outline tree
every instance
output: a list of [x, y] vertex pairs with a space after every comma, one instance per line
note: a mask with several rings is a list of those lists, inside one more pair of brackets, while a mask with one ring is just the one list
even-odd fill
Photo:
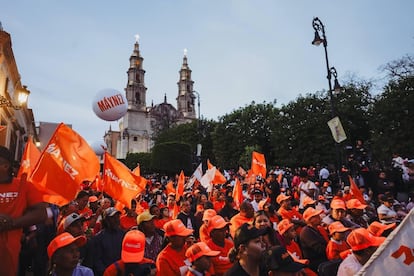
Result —
[[168, 142], [164, 143], [161, 143], [154, 146], [152, 152], [152, 161], [151, 166], [155, 171], [168, 174], [169, 175], [173, 175], [180, 172], [182, 170], [188, 175], [192, 173], [192, 153], [190, 145], [188, 144], [177, 142]]
[[277, 108], [273, 105], [277, 102], [257, 104], [253, 101], [251, 104], [243, 108], [234, 111], [221, 117], [212, 134], [213, 150], [218, 166], [226, 168], [237, 168], [239, 159], [245, 151], [245, 148], [258, 145], [266, 154], [272, 154], [272, 145], [270, 139], [272, 130], [271, 127], [275, 114], [277, 114]]
[[151, 153], [127, 153], [125, 160], [123, 161], [126, 166], [131, 170], [135, 169], [138, 164], [140, 164], [141, 175], [142, 174], [144, 174], [149, 173], [153, 171], [151, 167]]

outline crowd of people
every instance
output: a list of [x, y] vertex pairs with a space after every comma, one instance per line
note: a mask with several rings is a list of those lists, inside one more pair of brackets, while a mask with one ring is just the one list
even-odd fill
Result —
[[[334, 182], [339, 177], [325, 166], [298, 168], [290, 172], [277, 166], [270, 169], [266, 178], [255, 177], [253, 181], [237, 172], [228, 171], [227, 182], [215, 185], [210, 192], [197, 182], [187, 187], [182, 195], [178, 196], [167, 188], [170, 182], [175, 187], [178, 177], [171, 179], [165, 176], [148, 175], [147, 189], [131, 201], [131, 208], [119, 208], [116, 200], [84, 183], [82, 189], [70, 203], [64, 206], [43, 203], [40, 197], [25, 180], [13, 177], [11, 152], [0, 146], [0, 257], [2, 261], [0, 275], [106, 275], [239, 275], [355, 275], [382, 243], [414, 206], [414, 198], [410, 193], [405, 200], [398, 199], [398, 188], [386, 176], [386, 172], [381, 172], [375, 182], [359, 184], [358, 197], [348, 181]], [[239, 202], [235, 199], [234, 188], [237, 182], [241, 183], [243, 199]]]

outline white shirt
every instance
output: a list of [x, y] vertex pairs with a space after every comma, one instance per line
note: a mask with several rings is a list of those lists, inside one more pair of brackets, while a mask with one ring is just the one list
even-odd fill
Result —
[[[302, 182], [299, 184], [299, 188], [300, 190], [304, 190], [307, 192], [308, 192], [313, 189], [313, 190], [317, 190], [317, 186], [312, 181], [308, 180], [306, 183]], [[304, 198], [307, 196], [304, 191], [300, 191], [300, 199], [299, 208], [302, 209], [303, 209], [304, 206], [303, 205]]]
[[[377, 208], [377, 212], [378, 214], [382, 214], [388, 216], [394, 216], [395, 218], [397, 217], [397, 213], [391, 208], [388, 207], [383, 204]], [[396, 219], [389, 219], [385, 220], [380, 220], [380, 222], [384, 224], [388, 224], [392, 223], [396, 221]]]
[[337, 274], [337, 276], [353, 276], [357, 274], [358, 272], [362, 267], [362, 266], [353, 254], [349, 254], [341, 263], [339, 266]]
[[328, 169], [326, 168], [322, 168], [319, 173], [319, 175], [320, 179], [324, 180], [328, 179], [330, 174]]

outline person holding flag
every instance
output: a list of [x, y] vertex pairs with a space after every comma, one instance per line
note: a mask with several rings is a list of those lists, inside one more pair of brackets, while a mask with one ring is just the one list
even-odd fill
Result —
[[52, 211], [48, 208], [46, 203], [42, 202], [42, 195], [31, 183], [27, 182], [25, 173], [21, 178], [13, 177], [12, 170], [12, 166], [13, 160], [11, 152], [6, 147], [0, 146], [0, 193], [3, 197], [0, 197], [0, 259], [3, 265], [0, 266], [0, 275], [17, 275], [18, 260], [21, 244], [22, 228], [32, 226], [36, 224], [45, 222], [48, 217], [53, 217]]

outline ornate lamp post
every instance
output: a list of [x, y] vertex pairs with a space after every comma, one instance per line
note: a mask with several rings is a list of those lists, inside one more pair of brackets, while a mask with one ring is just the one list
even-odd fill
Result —
[[[200, 104], [200, 95], [197, 91], [193, 90], [192, 92], [196, 95], [197, 95], [198, 116], [198, 126], [197, 124], [198, 130], [197, 128], [199, 138], [200, 138], [202, 133], [201, 126], [201, 121]], [[200, 143], [197, 144], [196, 155], [196, 159], [197, 163], [196, 167], [201, 161], [201, 156], [202, 144]]]
[[[327, 48], [328, 42], [327, 44], [327, 39], [325, 31], [325, 27], [322, 22], [318, 17], [315, 17], [312, 22], [312, 25], [315, 32], [314, 38], [312, 42], [312, 45], [318, 46], [322, 43], [324, 47], [325, 59], [326, 63], [327, 75], [329, 90], [328, 90], [330, 102], [331, 115], [333, 119], [337, 114], [334, 98], [333, 92], [338, 93], [342, 90], [341, 86], [339, 84], [337, 77], [337, 72], [335, 67], [329, 67], [329, 62]], [[341, 178], [339, 173], [341, 165], [341, 161], [338, 143], [335, 143], [336, 156], [337, 162], [337, 173], [339, 180], [339, 184], [341, 184]], [[332, 88], [332, 75], [334, 78], [334, 85]]]

